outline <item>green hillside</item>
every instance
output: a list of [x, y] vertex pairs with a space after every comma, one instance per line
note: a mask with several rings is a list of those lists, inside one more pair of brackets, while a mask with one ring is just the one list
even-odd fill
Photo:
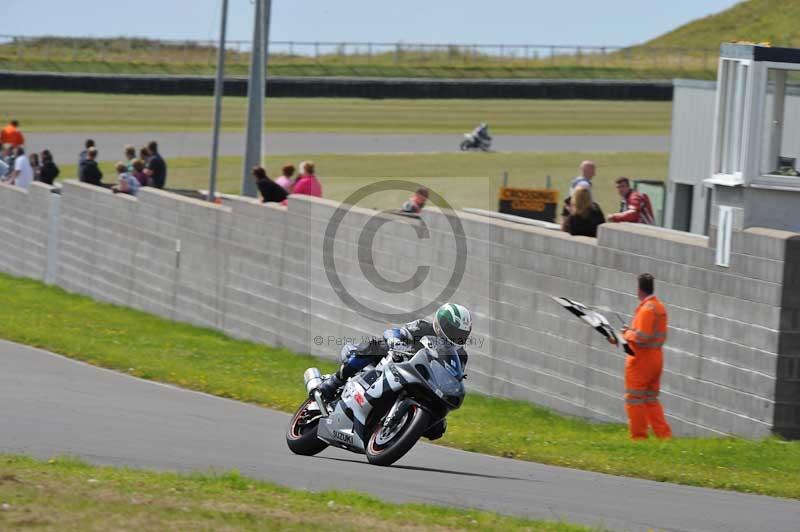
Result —
[[720, 43], [734, 41], [770, 42], [774, 46], [800, 47], [800, 0], [748, 0], [739, 3], [724, 11], [690, 22], [654, 39], [634, 48], [674, 48], [719, 50]]

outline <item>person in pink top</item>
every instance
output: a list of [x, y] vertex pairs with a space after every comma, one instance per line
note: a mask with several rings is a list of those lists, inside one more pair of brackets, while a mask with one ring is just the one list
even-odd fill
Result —
[[308, 160], [301, 168], [301, 174], [296, 180], [292, 189], [292, 194], [307, 195], [318, 197], [322, 197], [322, 187], [314, 174], [315, 168], [314, 163]]
[[282, 175], [275, 179], [275, 182], [283, 188], [287, 192], [292, 192], [292, 188], [293, 184], [292, 179], [295, 171], [295, 167], [291, 164], [283, 165], [282, 171]]

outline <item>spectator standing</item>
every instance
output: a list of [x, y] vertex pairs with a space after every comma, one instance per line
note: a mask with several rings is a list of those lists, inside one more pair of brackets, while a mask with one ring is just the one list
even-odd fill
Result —
[[39, 155], [34, 152], [28, 156], [30, 164], [33, 170], [34, 181], [40, 181], [40, 172], [41, 168], [40, 164]]
[[287, 198], [288, 194], [285, 189], [276, 182], [269, 178], [266, 173], [264, 168], [260, 166], [255, 166], [252, 170], [252, 175], [255, 181], [256, 185], [262, 196], [262, 203], [274, 202], [278, 203], [282, 202]]
[[4, 163], [6, 168], [5, 173], [0, 173], [0, 178], [4, 178], [10, 175], [14, 168], [14, 150], [11, 144], [6, 143], [1, 145], [2, 149], [0, 153], [0, 159]]
[[649, 425], [656, 435], [660, 439], [670, 438], [672, 434], [658, 398], [660, 391], [660, 380], [663, 370], [663, 345], [666, 339], [667, 329], [667, 314], [663, 303], [654, 296], [654, 279], [651, 274], [645, 273], [638, 276], [638, 297], [640, 301], [630, 326], [623, 329], [623, 336], [629, 347], [625, 365], [625, 407], [629, 421], [630, 439], [647, 439]]
[[571, 197], [571, 201], [568, 207], [569, 211], [569, 215], [564, 218], [562, 222], [562, 229], [572, 235], [577, 235], [593, 237], [597, 237], [597, 227], [601, 224], [605, 222], [605, 217], [599, 205], [592, 201], [590, 191], [584, 186], [577, 186], [573, 192]]
[[304, 161], [301, 166], [301, 175], [299, 175], [292, 189], [292, 194], [307, 195], [318, 197], [322, 197], [322, 190], [321, 185], [315, 175], [315, 166], [313, 161]]
[[150, 156], [146, 164], [146, 169], [151, 181], [152, 186], [161, 189], [163, 189], [165, 185], [167, 176], [167, 166], [165, 161], [160, 155], [156, 141], [151, 141], [147, 146]]
[[118, 174], [118, 184], [112, 187], [112, 191], [116, 193], [123, 193], [135, 196], [137, 195], [140, 187], [140, 184], [137, 178], [127, 171], [128, 164], [124, 162], [118, 162], [115, 167], [116, 171]]
[[48, 150], [43, 150], [41, 153], [41, 167], [39, 179], [42, 182], [49, 185], [53, 185], [55, 178], [57, 178], [60, 172], [58, 166], [54, 163], [52, 153]]
[[9, 183], [25, 189], [29, 188], [34, 179], [34, 172], [29, 160], [25, 155], [24, 146], [18, 145], [15, 150], [14, 168], [10, 175], [7, 179]]
[[133, 162], [136, 158], [136, 150], [134, 146], [129, 144], [124, 147], [124, 155], [127, 166], [127, 171], [132, 173], [133, 169]]
[[10, 144], [14, 147], [21, 146], [25, 144], [24, 136], [19, 128], [19, 122], [13, 118], [9, 124], [0, 131], [0, 144]]
[[80, 152], [79, 154], [78, 167], [80, 167], [84, 160], [86, 160], [88, 154], [88, 150], [95, 147], [95, 143], [93, 139], [86, 139], [85, 144], [85, 149]]
[[647, 195], [634, 190], [630, 187], [630, 180], [626, 177], [620, 177], [615, 182], [617, 190], [624, 203], [622, 209], [619, 213], [611, 214], [607, 217], [609, 222], [627, 222], [648, 224], [653, 225], [655, 221], [651, 204]]
[[143, 160], [139, 159], [135, 159], [132, 163], [133, 170], [131, 173], [139, 182], [142, 187], [149, 185], [150, 180], [145, 171], [145, 164]]
[[585, 160], [578, 166], [581, 174], [573, 179], [570, 185], [570, 195], [577, 186], [585, 186], [590, 192], [592, 187], [592, 180], [596, 174], [596, 162], [589, 160]]
[[98, 186], [103, 186], [102, 182], [101, 182], [103, 175], [96, 161], [98, 150], [94, 147], [90, 147], [87, 151], [86, 160], [85, 158], [79, 167], [79, 180], [82, 182]]
[[292, 178], [294, 176], [295, 168], [292, 164], [285, 164], [282, 169], [282, 175], [274, 181], [283, 188], [287, 192], [292, 192], [292, 187], [293, 183]]
[[422, 186], [417, 188], [413, 196], [402, 205], [401, 210], [406, 213], [410, 213], [419, 214], [424, 207], [429, 196], [429, 191], [426, 187]]

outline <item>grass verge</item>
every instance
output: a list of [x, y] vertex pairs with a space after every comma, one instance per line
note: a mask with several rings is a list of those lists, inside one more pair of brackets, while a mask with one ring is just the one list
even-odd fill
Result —
[[[175, 323], [144, 313], [102, 303], [36, 282], [0, 274], [0, 337], [46, 349], [94, 364], [138, 376], [291, 412], [305, 396], [302, 384], [302, 371], [312, 364], [331, 371], [331, 362], [230, 338], [211, 330]], [[679, 438], [665, 442], [651, 440], [634, 443], [628, 440], [626, 427], [618, 424], [598, 424], [560, 416], [534, 405], [469, 393], [463, 408], [452, 414], [446, 436], [441, 442], [445, 445], [478, 452], [619, 475], [800, 499], [800, 442], [786, 442], [775, 438], [753, 441], [734, 438]]]
[[533, 530], [559, 532], [577, 532], [591, 529], [571, 524], [520, 519], [476, 510], [452, 509], [420, 504], [388, 504], [363, 494], [335, 491], [313, 493], [285, 488], [241, 476], [236, 472], [184, 475], [92, 466], [70, 458], [58, 458], [43, 462], [22, 456], [0, 455], [0, 527], [4, 530], [136, 530], [348, 530]]
[[[470, 131], [480, 122], [488, 122], [496, 134], [665, 135], [669, 133], [672, 102], [564, 100], [427, 100], [332, 98], [268, 98], [265, 109], [268, 130], [280, 132], [419, 133], [447, 133], [457, 135]], [[17, 118], [25, 132], [108, 132], [211, 131], [213, 98], [205, 96], [138, 95], [0, 90], [0, 119]], [[244, 131], [247, 98], [226, 96], [223, 103], [222, 128], [226, 131]], [[81, 138], [76, 140], [76, 146], [83, 144]]]
[[[660, 180], [667, 178], [668, 153], [630, 152], [574, 153], [453, 153], [431, 154], [367, 154], [359, 155], [303, 154], [267, 156], [266, 162], [269, 175], [278, 175], [284, 162], [315, 161], [326, 198], [342, 201], [357, 189], [381, 178], [395, 178], [408, 179], [425, 184], [438, 192], [455, 208], [469, 207], [497, 210], [497, 196], [504, 170], [509, 173], [511, 186], [545, 188], [547, 174], [553, 176], [551, 186], [560, 192], [561, 198], [566, 197], [571, 179], [578, 173], [577, 166], [583, 159], [593, 159], [598, 163], [599, 175], [594, 181], [594, 197], [606, 212], [617, 212], [620, 202], [612, 181], [619, 175]], [[194, 157], [169, 159], [168, 186], [174, 188], [205, 189], [208, 185], [208, 158]], [[221, 157], [218, 169], [218, 186], [220, 191], [238, 194], [241, 185], [242, 157]], [[397, 191], [369, 197], [362, 202], [363, 206], [380, 209], [397, 208], [407, 197], [409, 193]], [[113, 181], [113, 162], [100, 163], [106, 181]], [[76, 176], [76, 165], [63, 165], [62, 179]]]

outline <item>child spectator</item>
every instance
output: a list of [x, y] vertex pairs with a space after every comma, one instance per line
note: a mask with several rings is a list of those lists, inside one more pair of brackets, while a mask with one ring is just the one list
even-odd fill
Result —
[[43, 183], [50, 185], [53, 185], [55, 178], [59, 175], [60, 171], [57, 165], [54, 163], [52, 153], [48, 150], [43, 150], [41, 153], [41, 166], [39, 180]]
[[133, 170], [131, 173], [139, 182], [142, 187], [149, 186], [150, 180], [145, 171], [145, 164], [143, 160], [139, 159], [135, 159], [132, 163]]
[[24, 136], [19, 129], [19, 122], [13, 118], [8, 125], [0, 131], [0, 144], [9, 144], [13, 147], [21, 146], [25, 144]]
[[256, 184], [262, 196], [262, 203], [273, 202], [279, 203], [283, 201], [287, 198], [288, 194], [282, 187], [268, 177], [263, 167], [259, 166], [255, 166], [252, 170], [252, 174]]
[[579, 185], [573, 191], [569, 208], [570, 214], [563, 219], [562, 224], [562, 229], [572, 235], [577, 235], [595, 237], [597, 236], [597, 227], [605, 221], [604, 215], [600, 207], [592, 201], [590, 192], [587, 186]]
[[301, 175], [299, 175], [292, 189], [292, 194], [304, 195], [308, 195], [317, 197], [321, 197], [322, 193], [321, 185], [314, 174], [315, 168], [313, 161], [307, 161], [302, 163], [301, 164]]
[[127, 171], [127, 164], [123, 162], [118, 162], [115, 167], [118, 174], [119, 184], [112, 187], [112, 191], [116, 193], [124, 193], [135, 196], [137, 195], [140, 187], [140, 184], [137, 178]]
[[86, 157], [79, 167], [79, 180], [82, 182], [98, 186], [103, 186], [102, 182], [101, 182], [103, 175], [96, 161], [98, 150], [93, 146], [87, 149]]
[[292, 184], [293, 186], [292, 177], [294, 176], [295, 168], [292, 164], [285, 164], [282, 169], [282, 175], [274, 181], [283, 188], [287, 192], [292, 192]]
[[402, 205], [402, 212], [409, 213], [419, 214], [424, 207], [430, 193], [426, 187], [422, 186], [417, 189], [412, 197]]
[[151, 154], [147, 148], [148, 147], [142, 147], [139, 151], [139, 159], [143, 161], [146, 165], [146, 163], [149, 159]]
[[124, 155], [127, 166], [127, 171], [132, 173], [133, 169], [132, 163], [136, 158], [136, 150], [134, 146], [129, 144], [124, 147]]

